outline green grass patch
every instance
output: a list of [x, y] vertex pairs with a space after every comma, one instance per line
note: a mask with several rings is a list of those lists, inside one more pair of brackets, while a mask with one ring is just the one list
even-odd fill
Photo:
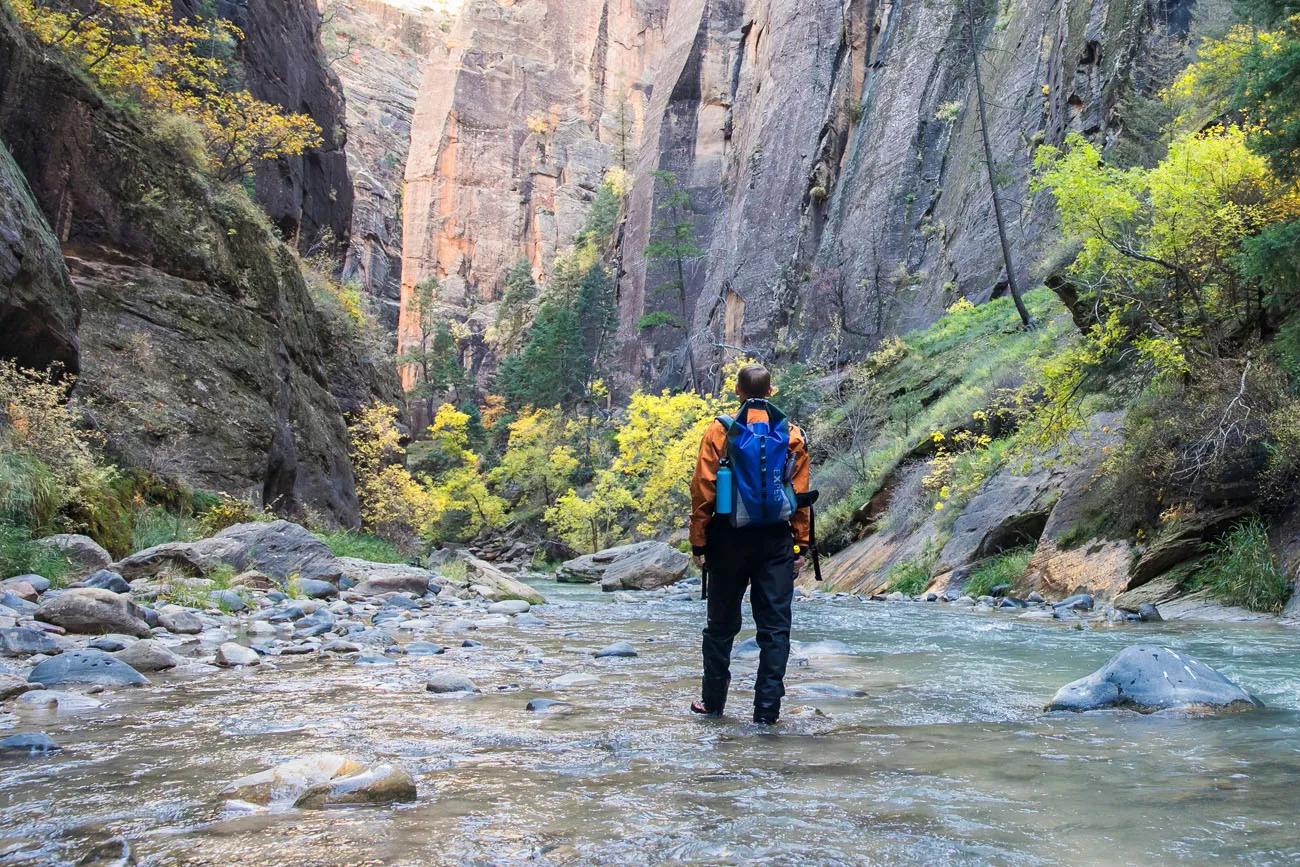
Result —
[[897, 591], [909, 596], [915, 596], [924, 591], [931, 579], [930, 569], [917, 560], [908, 560], [896, 564], [890, 569], [888, 587], [889, 591]]
[[962, 589], [966, 594], [976, 598], [982, 596], [991, 595], [992, 590], [1001, 585], [1010, 585], [1014, 589], [1020, 582], [1034, 552], [1031, 546], [1007, 551], [988, 559], [972, 573]]
[[1191, 584], [1192, 589], [1206, 588], [1221, 601], [1260, 612], [1280, 613], [1291, 594], [1291, 583], [1278, 567], [1269, 544], [1267, 528], [1261, 519], [1254, 517], [1238, 524], [1219, 541], [1206, 546], [1207, 557]]
[[320, 533], [316, 534], [331, 550], [336, 556], [356, 558], [372, 562], [398, 564], [407, 562], [407, 558], [397, 546], [387, 540], [369, 534], [353, 531], [339, 531], [328, 533]]
[[53, 587], [63, 587], [71, 571], [68, 561], [56, 547], [38, 544], [30, 538], [30, 533], [26, 528], [7, 524], [0, 524], [0, 579], [26, 574], [36, 574], [48, 579]]
[[438, 567], [438, 573], [453, 583], [462, 583], [466, 581], [468, 576], [468, 564], [458, 558], [450, 560]]
[[160, 506], [137, 509], [134, 517], [131, 532], [131, 551], [136, 552], [165, 543], [194, 541], [199, 538], [197, 521], [179, 513], [173, 513]]

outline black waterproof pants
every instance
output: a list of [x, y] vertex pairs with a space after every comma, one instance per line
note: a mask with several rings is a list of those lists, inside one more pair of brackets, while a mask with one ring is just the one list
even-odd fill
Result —
[[779, 715], [790, 648], [794, 570], [793, 540], [788, 524], [760, 527], [734, 528], [722, 517], [710, 522], [705, 556], [709, 575], [706, 629], [703, 634], [703, 702], [710, 711], [721, 712], [725, 706], [730, 680], [730, 660], [734, 638], [741, 628], [743, 595], [749, 586], [760, 654], [755, 687], [755, 720], [774, 721]]

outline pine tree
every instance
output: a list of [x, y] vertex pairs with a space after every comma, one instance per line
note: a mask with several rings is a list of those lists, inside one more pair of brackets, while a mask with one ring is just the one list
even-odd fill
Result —
[[666, 187], [666, 194], [658, 206], [661, 216], [656, 224], [653, 239], [645, 253], [647, 261], [668, 271], [671, 278], [651, 289], [653, 294], [674, 294], [679, 305], [680, 315], [658, 310], [645, 315], [637, 323], [642, 330], [662, 326], [681, 329], [685, 338], [686, 367], [682, 383], [685, 387], [688, 376], [691, 388], [699, 390], [699, 382], [692, 351], [685, 269], [687, 262], [702, 257], [703, 251], [696, 245], [694, 224], [689, 193], [681, 185], [675, 174], [667, 171], [655, 171], [652, 176]]

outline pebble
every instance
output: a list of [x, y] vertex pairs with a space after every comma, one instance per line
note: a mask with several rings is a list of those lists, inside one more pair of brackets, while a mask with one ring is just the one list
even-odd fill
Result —
[[521, 600], [503, 600], [489, 605], [487, 610], [489, 614], [522, 614], [530, 611], [531, 605], [527, 601]]
[[343, 640], [332, 640], [327, 642], [320, 648], [320, 652], [325, 653], [333, 653], [340, 654], [357, 653], [361, 651], [361, 645], [354, 642]]
[[446, 648], [435, 643], [418, 641], [409, 644], [405, 646], [405, 652], [410, 655], [418, 655], [422, 656], [435, 655], [440, 655], [445, 653]]

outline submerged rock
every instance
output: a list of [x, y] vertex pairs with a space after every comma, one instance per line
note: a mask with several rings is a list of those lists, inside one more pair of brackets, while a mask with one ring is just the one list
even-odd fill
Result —
[[796, 696], [839, 698], [863, 697], [868, 694], [860, 689], [845, 687], [829, 683], [803, 683], [791, 686], [789, 693]]
[[1219, 672], [1194, 659], [1165, 648], [1150, 646], [1134, 646], [1119, 652], [1102, 668], [1093, 674], [1069, 684], [1059, 690], [1046, 709], [1081, 711], [1111, 708], [1129, 709], [1144, 713], [1170, 709], [1193, 710], [1232, 708], [1250, 709], [1263, 706], [1259, 701]]
[[416, 784], [410, 773], [399, 767], [389, 764], [383, 764], [346, 776], [339, 776], [311, 787], [296, 800], [294, 806], [303, 809], [319, 809], [332, 806], [369, 804], [373, 805], [414, 801], [417, 796]]
[[29, 733], [25, 734], [16, 734], [0, 739], [0, 756], [31, 755], [45, 754], [58, 751], [62, 749], [54, 740], [44, 733]]
[[227, 798], [265, 806], [276, 801], [295, 801], [311, 788], [339, 777], [347, 777], [364, 771], [365, 767], [354, 759], [333, 753], [317, 753], [287, 762], [264, 771], [240, 778], [227, 785], [220, 793]]
[[77, 684], [112, 686], [136, 686], [148, 684], [148, 680], [130, 665], [106, 653], [96, 650], [70, 651], [41, 662], [28, 674], [28, 681], [50, 687]]
[[77, 588], [66, 591], [56, 598], [43, 602], [34, 615], [37, 620], [59, 626], [71, 633], [90, 634], [120, 633], [146, 639], [151, 635], [144, 611], [126, 596], [98, 588]]
[[571, 707], [570, 703], [558, 700], [542, 698], [534, 698], [527, 703], [526, 709], [531, 712], [545, 712], [556, 711], [566, 708]]

